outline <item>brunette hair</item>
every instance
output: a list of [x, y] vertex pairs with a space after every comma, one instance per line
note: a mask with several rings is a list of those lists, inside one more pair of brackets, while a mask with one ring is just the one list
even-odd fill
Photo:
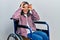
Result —
[[[31, 15], [30, 10], [28, 10], [27, 15], [29, 17]], [[24, 2], [23, 7], [25, 4], [29, 5], [29, 3], [25, 1], [22, 2]], [[23, 9], [21, 12], [21, 15], [24, 15]], [[20, 4], [20, 6], [21, 6], [21, 5]]]

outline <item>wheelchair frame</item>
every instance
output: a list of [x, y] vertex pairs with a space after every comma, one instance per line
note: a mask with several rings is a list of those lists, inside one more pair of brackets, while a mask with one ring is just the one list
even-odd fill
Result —
[[[28, 27], [29, 26], [18, 25], [18, 21], [14, 20], [13, 19], [14, 25], [14, 33], [12, 33], [8, 36], [7, 40], [9, 40], [10, 37], [12, 37], [16, 40], [23, 40], [22, 36], [16, 33], [17, 27], [17, 26], [25, 28], [28, 28], [30, 30]], [[36, 29], [37, 31], [41, 31], [45, 32], [48, 36], [49, 40], [50, 40], [49, 28], [49, 24], [48, 26], [47, 22], [43, 21], [36, 21], [33, 23], [38, 24], [45, 24], [47, 26], [47, 30], [40, 29]], [[32, 40], [32, 39], [31, 38], [31, 40]]]

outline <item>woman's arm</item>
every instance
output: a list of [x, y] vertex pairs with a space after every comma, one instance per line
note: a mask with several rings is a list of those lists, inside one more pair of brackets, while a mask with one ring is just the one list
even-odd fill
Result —
[[20, 8], [17, 10], [16, 10], [12, 17], [12, 19], [18, 20], [20, 17], [20, 13], [22, 9]]
[[39, 20], [40, 18], [37, 12], [33, 9], [31, 10], [32, 14], [32, 20], [35, 21]]
[[31, 16], [33, 21], [35, 21], [40, 19], [39, 16], [36, 11], [32, 8], [32, 4], [29, 5], [29, 9], [32, 13], [32, 15]]

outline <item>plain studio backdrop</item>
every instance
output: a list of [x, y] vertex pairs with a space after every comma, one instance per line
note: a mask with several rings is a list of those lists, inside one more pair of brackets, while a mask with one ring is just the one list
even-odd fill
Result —
[[[38, 13], [41, 19], [39, 20], [44, 21], [45, 21], [49, 24], [50, 28], [50, 39], [53, 40], [60, 40], [60, 30], [59, 32], [60, 28], [60, 17], [59, 19], [60, 15], [60, 0], [0, 0], [0, 40], [6, 40], [9, 34], [12, 33], [13, 33], [14, 29], [13, 28], [13, 22], [14, 21], [10, 20], [10, 18], [13, 14], [19, 7], [19, 4], [23, 1], [27, 1], [33, 5], [33, 7]], [[39, 26], [38, 25], [38, 27], [39, 27]]]

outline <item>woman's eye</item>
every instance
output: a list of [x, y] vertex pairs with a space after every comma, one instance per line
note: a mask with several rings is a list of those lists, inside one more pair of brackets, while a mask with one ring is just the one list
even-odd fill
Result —
[[25, 8], [30, 8], [28, 7], [22, 7]]

